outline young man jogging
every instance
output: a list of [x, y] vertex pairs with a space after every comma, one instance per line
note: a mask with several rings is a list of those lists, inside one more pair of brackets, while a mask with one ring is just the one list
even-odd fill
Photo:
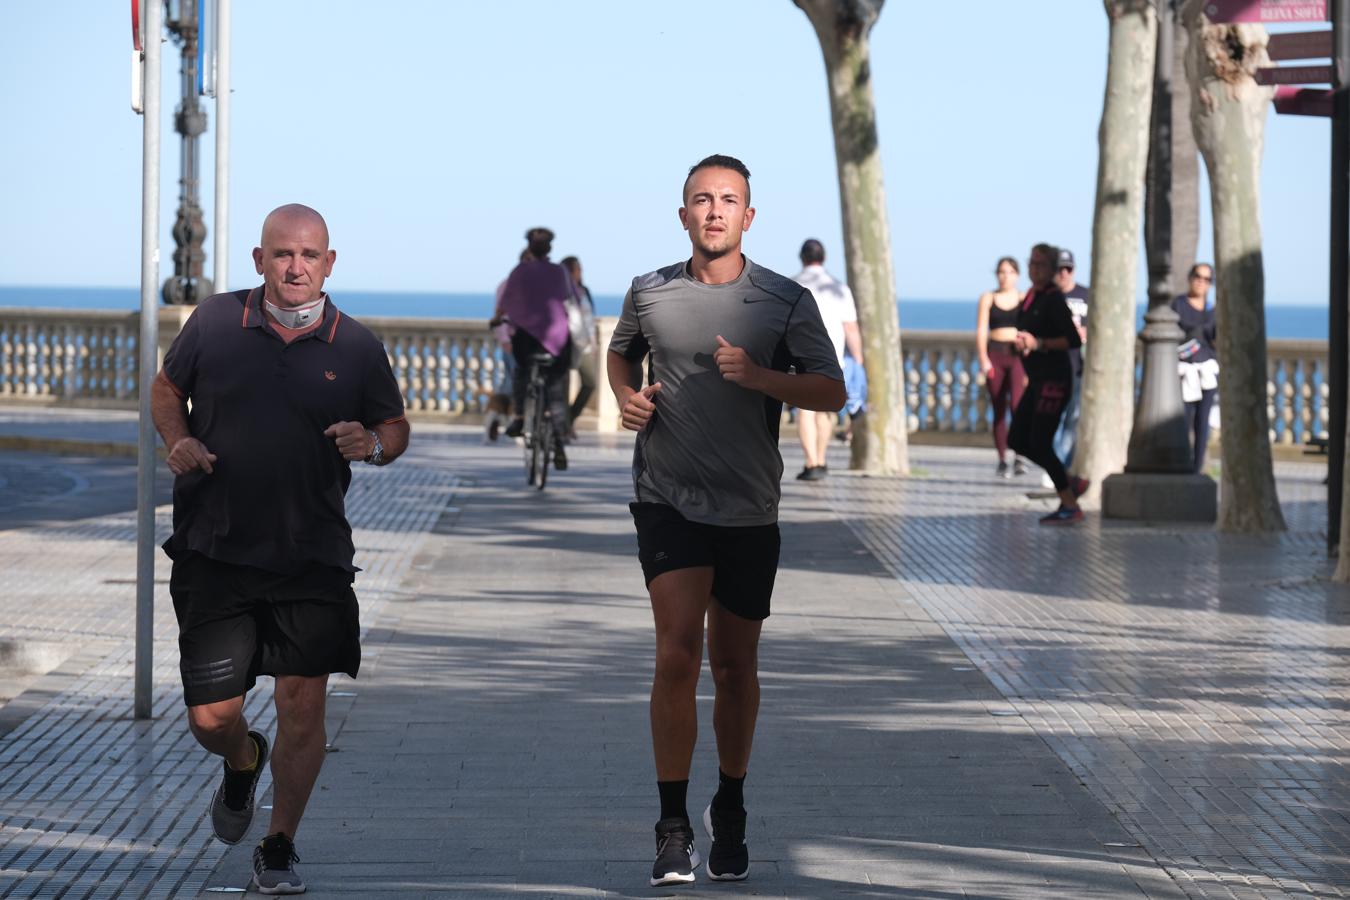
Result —
[[223, 758], [223, 777], [208, 808], [216, 838], [231, 845], [243, 839], [253, 818], [256, 784], [270, 754], [267, 738], [249, 727], [243, 713], [244, 699], [259, 674], [274, 675], [277, 735], [270, 757], [274, 795], [268, 835], [253, 852], [253, 886], [263, 894], [295, 894], [306, 889], [294, 868], [296, 832], [325, 754], [324, 708], [329, 673], [344, 671], [355, 678], [360, 662], [358, 607], [355, 595], [352, 534], [343, 505], [354, 461], [385, 465], [405, 451], [409, 434], [401, 394], [382, 345], [367, 329], [340, 313], [321, 289], [335, 262], [325, 222], [315, 210], [293, 203], [269, 214], [253, 257], [264, 286], [212, 296], [198, 307], [172, 345], [153, 387], [152, 410], [174, 476], [174, 531], [163, 548], [173, 560], [170, 588], [180, 630], [181, 669], [190, 730], [202, 747]]
[[[779, 419], [785, 402], [804, 410], [838, 411], [847, 399], [835, 350], [809, 290], [754, 263], [741, 254], [742, 236], [754, 219], [746, 167], [734, 158], [715, 154], [694, 165], [685, 182], [679, 217], [692, 242], [692, 258], [634, 279], [607, 354], [607, 372], [626, 428], [637, 432], [633, 469], [635, 497], [631, 507], [655, 623], [656, 655], [650, 714], [660, 806], [652, 886], [692, 882], [700, 860], [685, 801], [697, 727], [696, 696], [705, 632], [715, 688], [714, 725], [720, 769], [720, 786], [702, 818], [712, 840], [706, 872], [715, 880], [741, 880], [749, 873], [743, 794], [759, 702], [757, 651], [762, 622], [767, 616], [780, 551], [777, 518], [783, 464], [778, 448]], [[647, 384], [643, 385], [642, 360], [650, 354]]]

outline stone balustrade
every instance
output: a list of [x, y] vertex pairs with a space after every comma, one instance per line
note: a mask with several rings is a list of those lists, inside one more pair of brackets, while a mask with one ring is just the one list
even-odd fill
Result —
[[[136, 405], [138, 313], [0, 307], [0, 402], [68, 403], [73, 405], [130, 407]], [[454, 421], [478, 422], [501, 370], [500, 352], [482, 320], [364, 317], [360, 320], [384, 342], [410, 413]], [[989, 428], [989, 405], [970, 332], [953, 331], [905, 331], [902, 337], [910, 431], [927, 440], [946, 441], [984, 440]], [[1271, 340], [1268, 345], [1269, 375], [1267, 394], [1273, 444], [1294, 447], [1325, 436], [1328, 422], [1326, 372], [1327, 343], [1323, 341]], [[160, 310], [160, 357], [185, 321], [190, 309], [168, 306]], [[610, 392], [599, 389], [593, 402], [600, 428], [611, 430], [615, 419]], [[601, 319], [598, 326], [600, 346], [604, 346], [615, 320]]]

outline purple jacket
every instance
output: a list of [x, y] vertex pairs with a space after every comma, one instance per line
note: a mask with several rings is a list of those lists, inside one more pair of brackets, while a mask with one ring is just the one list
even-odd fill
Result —
[[551, 355], [560, 355], [567, 345], [570, 336], [564, 299], [573, 295], [573, 287], [568, 274], [562, 266], [545, 260], [531, 260], [519, 264], [509, 275], [504, 287], [500, 311], [510, 319], [515, 328], [530, 333]]

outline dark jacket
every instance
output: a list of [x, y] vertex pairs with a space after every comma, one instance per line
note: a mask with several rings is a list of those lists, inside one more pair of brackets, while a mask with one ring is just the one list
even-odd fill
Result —
[[[1053, 285], [1041, 290], [1031, 288], [1018, 313], [1018, 328], [1042, 340], [1064, 337], [1068, 339], [1068, 348], [1080, 348], [1082, 341], [1063, 293]], [[1030, 382], [1051, 381], [1071, 382], [1074, 375], [1069, 349], [1057, 350], [1039, 350], [1023, 355], [1022, 364]]]

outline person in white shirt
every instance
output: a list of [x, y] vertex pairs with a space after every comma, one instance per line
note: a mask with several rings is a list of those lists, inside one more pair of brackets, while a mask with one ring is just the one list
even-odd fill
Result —
[[[825, 251], [820, 241], [808, 238], [803, 244], [799, 256], [804, 268], [793, 279], [812, 292], [826, 329], [835, 349], [840, 367], [844, 366], [845, 348], [858, 366], [864, 361], [853, 294], [846, 285], [829, 275], [824, 268]], [[806, 458], [805, 467], [797, 476], [798, 480], [815, 481], [824, 479], [828, 473], [826, 454], [834, 429], [836, 414], [798, 410], [797, 419], [799, 436]]]

